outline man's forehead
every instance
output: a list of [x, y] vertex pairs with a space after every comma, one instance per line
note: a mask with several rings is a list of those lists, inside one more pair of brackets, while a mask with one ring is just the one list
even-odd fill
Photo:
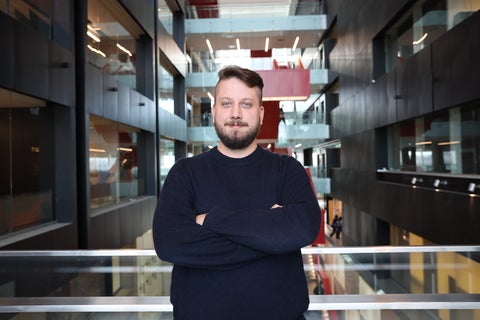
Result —
[[[240, 95], [245, 98], [256, 99], [259, 95], [259, 89], [256, 87], [249, 87], [244, 83], [240, 80], [235, 78], [231, 78], [229, 79], [225, 79], [219, 82], [217, 86], [216, 91], [217, 98], [233, 98], [238, 99]], [[238, 87], [239, 84], [241, 88]], [[236, 81], [229, 81], [234, 80]]]

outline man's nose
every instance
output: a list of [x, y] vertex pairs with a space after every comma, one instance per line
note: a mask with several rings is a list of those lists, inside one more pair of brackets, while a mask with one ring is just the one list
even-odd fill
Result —
[[231, 112], [231, 117], [234, 118], [241, 118], [242, 116], [242, 109], [240, 105], [241, 104], [236, 103], [232, 105]]

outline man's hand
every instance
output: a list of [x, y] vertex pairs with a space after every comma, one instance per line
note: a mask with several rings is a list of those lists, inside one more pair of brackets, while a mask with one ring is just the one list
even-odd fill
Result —
[[200, 214], [196, 216], [196, 223], [200, 225], [203, 225], [206, 215], [207, 214]]

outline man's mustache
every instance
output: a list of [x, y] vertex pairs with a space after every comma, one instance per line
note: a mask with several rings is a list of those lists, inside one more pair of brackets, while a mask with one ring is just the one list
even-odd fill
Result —
[[225, 126], [248, 126], [248, 123], [238, 120], [233, 120], [235, 121], [230, 121], [225, 123]]

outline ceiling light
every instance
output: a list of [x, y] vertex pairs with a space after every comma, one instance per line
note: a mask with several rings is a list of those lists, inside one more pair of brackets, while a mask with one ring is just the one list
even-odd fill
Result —
[[213, 49], [209, 39], [206, 39], [206, 43], [208, 47], [210, 53], [213, 55], [214, 51], [213, 53]]
[[213, 95], [209, 92], [207, 92], [207, 93], [208, 96], [213, 103], [214, 99]]
[[417, 142], [414, 144], [419, 145], [429, 145], [433, 143], [430, 141], [424, 141], [422, 142]]
[[105, 149], [89, 148], [90, 153], [91, 152], [95, 152], [104, 153], [107, 151]]
[[88, 29], [87, 34], [88, 36], [96, 42], [101, 42], [100, 38], [95, 35], [94, 33], [89, 30]]
[[459, 141], [448, 141], [446, 142], [439, 142], [437, 145], [441, 146], [445, 145], [449, 145], [458, 144], [461, 142]]
[[428, 33], [425, 33], [421, 38], [415, 41], [414, 40], [412, 44], [415, 45], [419, 44], [425, 40], [425, 39], [428, 35]]
[[131, 58], [132, 54], [128, 49], [127, 49], [118, 43], [116, 44], [117, 48], [118, 48], [129, 55]]
[[90, 45], [87, 45], [87, 48], [92, 51], [104, 57], [106, 57], [106, 54], [102, 52], [102, 51], [95, 48]]
[[292, 48], [292, 51], [295, 51], [299, 41], [299, 36], [297, 36], [295, 40], [294, 44]]
[[269, 46], [269, 37], [266, 37], [265, 42], [265, 52], [268, 52]]
[[240, 50], [241, 49], [240, 45], [240, 41], [238, 37], [236, 40], [237, 50]]

